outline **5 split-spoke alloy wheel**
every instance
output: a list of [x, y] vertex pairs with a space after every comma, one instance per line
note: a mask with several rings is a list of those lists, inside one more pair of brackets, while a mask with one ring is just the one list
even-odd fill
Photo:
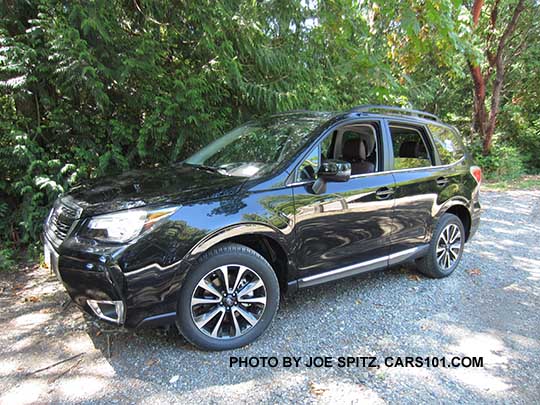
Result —
[[417, 260], [418, 271], [430, 277], [439, 278], [448, 276], [457, 268], [462, 256], [466, 236], [464, 227], [459, 217], [449, 213], [445, 213], [439, 220], [435, 228], [427, 255]]
[[439, 237], [437, 245], [437, 261], [440, 267], [444, 269], [448, 269], [452, 267], [459, 257], [462, 245], [461, 240], [461, 231], [457, 225], [453, 223], [451, 223], [444, 228]]
[[266, 306], [266, 289], [263, 281], [255, 272], [246, 266], [234, 264], [226, 264], [211, 271], [196, 285], [191, 301], [191, 313], [196, 326], [204, 333], [214, 338], [228, 338], [237, 337], [245, 333], [258, 323]]
[[217, 246], [201, 256], [188, 273], [183, 282], [178, 299], [177, 316], [177, 326], [184, 337], [199, 348], [210, 350], [225, 350], [237, 348], [250, 343], [262, 334], [271, 322], [278, 308], [280, 292], [278, 280], [274, 270], [265, 258], [255, 251], [240, 244], [228, 243]]

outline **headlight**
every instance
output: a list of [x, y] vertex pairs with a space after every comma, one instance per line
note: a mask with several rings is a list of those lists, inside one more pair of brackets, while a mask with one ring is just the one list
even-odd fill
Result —
[[121, 243], [130, 241], [139, 235], [145, 230], [150, 228], [160, 221], [168, 217], [176, 211], [178, 207], [173, 208], [159, 209], [150, 211], [150, 210], [139, 209], [129, 210], [93, 217], [87, 222], [85, 227], [79, 234], [79, 236], [86, 238], [108, 242], [117, 242]]

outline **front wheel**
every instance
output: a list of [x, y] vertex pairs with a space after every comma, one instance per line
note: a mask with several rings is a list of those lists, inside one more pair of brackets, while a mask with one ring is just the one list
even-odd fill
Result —
[[437, 278], [441, 278], [449, 276], [457, 267], [461, 259], [465, 241], [465, 231], [461, 220], [456, 216], [447, 212], [440, 219], [433, 234], [428, 254], [424, 257], [417, 260], [417, 266], [419, 271], [428, 277]]
[[229, 350], [249, 344], [262, 334], [271, 322], [277, 310], [279, 302], [279, 284], [275, 273], [270, 265], [260, 254], [242, 245], [230, 243], [219, 246], [204, 254], [199, 260], [197, 267], [187, 275], [182, 286], [178, 303], [177, 326], [186, 339], [198, 347], [207, 350]]

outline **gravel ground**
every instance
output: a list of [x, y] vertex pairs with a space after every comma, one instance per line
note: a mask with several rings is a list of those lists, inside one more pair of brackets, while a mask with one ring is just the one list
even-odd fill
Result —
[[[512, 191], [503, 193], [489, 192], [482, 194], [485, 211], [479, 232], [467, 246], [462, 263], [452, 276], [441, 281], [417, 276], [412, 265], [304, 290], [286, 300], [268, 331], [251, 346], [230, 352], [201, 352], [191, 346], [174, 330], [166, 331], [158, 329], [114, 334], [101, 331], [76, 308], [61, 306], [68, 296], [45, 269], [29, 268], [3, 277], [0, 286], [0, 403], [49, 402], [137, 402], [252, 403], [261, 402], [284, 403], [378, 403], [395, 402], [538, 403], [540, 391], [540, 191]], [[283, 367], [229, 368], [230, 356], [301, 356], [304, 360], [311, 356], [333, 356], [333, 368]], [[385, 367], [384, 356], [483, 356], [484, 368]], [[338, 356], [376, 356], [381, 368], [337, 367]]]

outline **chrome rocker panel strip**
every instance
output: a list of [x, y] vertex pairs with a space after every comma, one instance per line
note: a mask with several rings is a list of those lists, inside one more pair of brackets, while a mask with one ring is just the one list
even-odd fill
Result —
[[415, 258], [422, 256], [428, 249], [430, 245], [427, 244], [408, 249], [385, 256], [367, 261], [340, 268], [323, 273], [303, 278], [298, 280], [298, 287], [303, 288], [316, 285], [343, 278], [375, 270], [383, 269], [389, 266], [393, 265]]

